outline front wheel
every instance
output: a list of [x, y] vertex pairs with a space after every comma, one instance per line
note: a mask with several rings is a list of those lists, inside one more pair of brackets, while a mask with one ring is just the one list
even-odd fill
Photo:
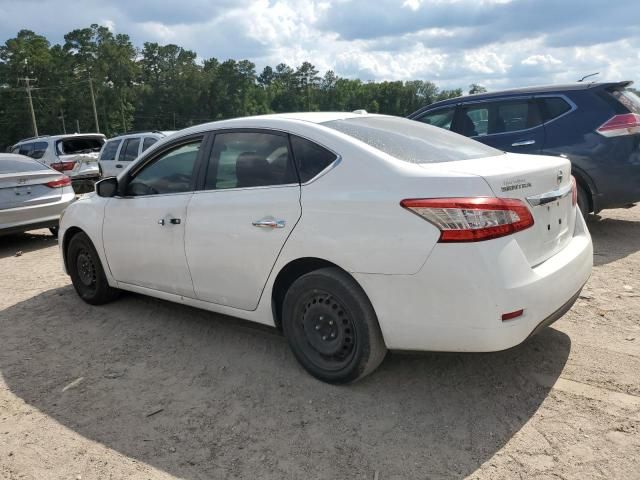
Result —
[[78, 294], [85, 302], [95, 305], [100, 305], [111, 301], [119, 296], [120, 291], [109, 286], [109, 285], [98, 255], [90, 239], [86, 234], [81, 232], [73, 236], [70, 241], [67, 250], [67, 263], [73, 286]]
[[355, 381], [374, 371], [385, 357], [386, 349], [374, 310], [363, 290], [349, 275], [337, 268], [325, 268], [303, 275], [294, 282], [286, 293], [283, 305], [283, 327], [284, 333], [294, 354], [303, 367], [312, 375], [321, 380], [330, 383], [347, 383]]

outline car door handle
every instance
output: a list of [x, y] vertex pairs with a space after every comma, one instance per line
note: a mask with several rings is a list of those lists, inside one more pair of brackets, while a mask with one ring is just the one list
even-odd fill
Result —
[[[170, 220], [169, 218], [169, 223], [174, 224], [172, 225], [177, 225], [181, 224], [181, 219], [177, 218], [171, 218]], [[164, 224], [166, 223], [164, 218], [160, 219], [159, 219], [157, 223], [162, 226], [166, 225]]]
[[536, 143], [535, 140], [524, 140], [526, 141], [521, 141], [513, 143], [511, 146], [514, 147], [530, 145], [532, 145]]
[[116, 168], [121, 168], [119, 169], [123, 168], [123, 165], [119, 164], [114, 167]]
[[265, 219], [260, 220], [254, 221], [253, 220], [252, 225], [256, 227], [267, 228], [284, 228], [286, 224], [285, 220]]

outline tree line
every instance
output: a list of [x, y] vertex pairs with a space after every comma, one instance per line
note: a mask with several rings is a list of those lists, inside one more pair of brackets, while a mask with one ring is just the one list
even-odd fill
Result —
[[[115, 34], [106, 27], [94, 24], [87, 28], [73, 30], [64, 36], [64, 43], [52, 45], [45, 37], [29, 30], [23, 30], [0, 46], [0, 152], [20, 139], [34, 135], [27, 93], [30, 89], [38, 130], [40, 135], [96, 131], [91, 93], [93, 89], [99, 130], [109, 136], [132, 130], [164, 130], [177, 129], [204, 122], [241, 116], [292, 111], [349, 111], [358, 109], [395, 115], [406, 115], [420, 107], [436, 101], [461, 95], [462, 89], [441, 90], [432, 81], [365, 81], [340, 77], [331, 70], [321, 74], [310, 61], [294, 67], [282, 63], [273, 67], [267, 66], [258, 74], [255, 64], [248, 60], [219, 60], [213, 57], [199, 62], [196, 52], [171, 44], [145, 43], [141, 49], [135, 47], [127, 34]], [[471, 85], [470, 93], [484, 90], [480, 85]]]

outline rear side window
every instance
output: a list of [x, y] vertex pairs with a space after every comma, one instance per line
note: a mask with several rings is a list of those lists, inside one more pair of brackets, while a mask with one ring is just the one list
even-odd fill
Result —
[[48, 168], [35, 160], [27, 158], [10, 158], [0, 155], [0, 174], [9, 174], [25, 172], [40, 171], [44, 170], [45, 171], [49, 170]]
[[143, 141], [143, 144], [142, 151], [148, 150], [147, 149], [158, 141], [156, 138], [152, 137], [145, 137]]
[[640, 98], [633, 92], [629, 90], [626, 89], [622, 90], [615, 90], [610, 93], [622, 104], [628, 109], [630, 113], [640, 114]]
[[351, 136], [375, 148], [400, 160], [415, 163], [433, 163], [480, 158], [500, 155], [504, 152], [446, 130], [403, 118], [387, 116], [366, 116], [323, 122], [323, 125], [334, 129]]
[[455, 107], [450, 108], [445, 108], [434, 111], [414, 119], [430, 125], [431, 125], [449, 130], [451, 130], [452, 125], [455, 111]]
[[131, 138], [125, 141], [125, 143], [121, 149], [119, 156], [119, 161], [133, 161], [138, 155], [139, 146], [140, 142], [140, 138]]
[[20, 145], [18, 150], [16, 153], [27, 156], [30, 156], [33, 150], [33, 143], [25, 143], [27, 144]]
[[45, 153], [48, 146], [48, 142], [35, 142], [33, 145], [33, 149], [29, 156], [35, 159], [39, 159], [43, 157]]
[[100, 160], [111, 161], [109, 160], [114, 160], [118, 148], [122, 142], [121, 138], [116, 140], [111, 140], [107, 142], [103, 150], [101, 155]]
[[509, 100], [494, 102], [485, 102], [469, 105], [464, 108], [462, 113], [460, 131], [464, 136], [479, 136], [513, 132], [519, 131], [542, 125], [542, 118], [536, 102], [528, 99], [521, 100]]
[[539, 99], [541, 107], [541, 113], [545, 122], [549, 121], [558, 117], [571, 110], [571, 106], [567, 102], [567, 101], [560, 97], [549, 97], [547, 98], [541, 98]]
[[289, 150], [287, 136], [253, 132], [233, 132], [216, 134], [214, 144], [208, 164], [205, 185], [206, 190], [279, 185], [293, 183], [297, 183], [297, 179]]
[[318, 145], [308, 140], [291, 135], [291, 142], [295, 159], [297, 164], [301, 182], [304, 183], [310, 180], [316, 176], [336, 160], [337, 156], [333, 153]]

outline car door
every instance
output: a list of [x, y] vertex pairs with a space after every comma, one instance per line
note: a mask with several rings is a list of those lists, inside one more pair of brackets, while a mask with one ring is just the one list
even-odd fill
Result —
[[113, 139], [108, 141], [107, 141], [100, 153], [99, 160], [99, 165], [102, 177], [116, 176], [120, 172], [115, 169], [115, 160], [122, 142], [122, 139]]
[[193, 194], [204, 136], [196, 136], [177, 141], [156, 152], [120, 180], [121, 195], [109, 199], [105, 209], [103, 228], [103, 242], [108, 265], [114, 278], [119, 282], [183, 296], [194, 297], [194, 291], [186, 260], [184, 248], [185, 227], [187, 223], [187, 206]]
[[186, 226], [185, 249], [197, 299], [245, 310], [254, 310], [257, 306], [263, 289], [279, 253], [301, 215], [300, 188], [286, 133], [259, 131], [226, 131], [216, 134], [207, 160], [202, 182], [203, 190], [195, 192], [188, 208], [189, 221]]
[[456, 124], [456, 131], [471, 138], [504, 151], [508, 151], [516, 153], [540, 153], [544, 143], [545, 133], [542, 118], [536, 101], [532, 98], [521, 97], [498, 100], [464, 103], [460, 109], [460, 114]]

